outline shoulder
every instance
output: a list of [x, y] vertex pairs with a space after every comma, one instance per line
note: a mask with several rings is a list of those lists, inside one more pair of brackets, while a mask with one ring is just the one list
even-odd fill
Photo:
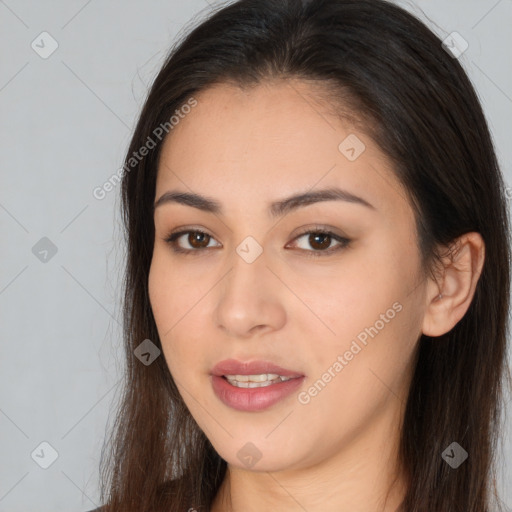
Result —
[[106, 509], [105, 505], [100, 507], [86, 512], [104, 512]]

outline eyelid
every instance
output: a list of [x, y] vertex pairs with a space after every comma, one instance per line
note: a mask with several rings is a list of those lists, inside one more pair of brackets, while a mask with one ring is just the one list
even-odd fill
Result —
[[308, 225], [301, 228], [293, 235], [294, 239], [304, 234], [320, 232], [321, 233], [327, 233], [337, 237], [342, 238], [348, 239], [349, 237], [340, 232], [338, 228], [331, 227], [327, 225], [317, 224], [311, 224], [313, 225]]

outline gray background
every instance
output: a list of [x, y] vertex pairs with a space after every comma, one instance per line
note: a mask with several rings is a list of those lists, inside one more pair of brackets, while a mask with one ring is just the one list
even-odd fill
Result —
[[[122, 369], [120, 288], [124, 257], [120, 226], [118, 186], [102, 200], [94, 199], [92, 189], [101, 185], [120, 167], [136, 119], [147, 90], [172, 42], [218, 3], [201, 0], [133, 1], [65, 0], [42, 1], [0, 0], [0, 138], [1, 160], [0, 219], [1, 226], [0, 265], [0, 512], [29, 512], [86, 511], [98, 505], [98, 466], [105, 429], [111, 420], [112, 401], [119, 396]], [[402, 4], [426, 22], [442, 38], [457, 30], [470, 45], [460, 58], [477, 89], [487, 115], [507, 183], [512, 184], [512, 150], [510, 142], [512, 110], [511, 48], [512, 0], [421, 0]], [[504, 451], [500, 458], [500, 489], [505, 503], [512, 509], [512, 427], [509, 402]], [[30, 46], [34, 39], [40, 52], [50, 49], [51, 40], [38, 37], [45, 30], [58, 42], [58, 49], [45, 60]], [[46, 470], [35, 463], [51, 463], [51, 450], [41, 443], [48, 442], [59, 455]], [[51, 240], [58, 252], [44, 254], [44, 236]]]

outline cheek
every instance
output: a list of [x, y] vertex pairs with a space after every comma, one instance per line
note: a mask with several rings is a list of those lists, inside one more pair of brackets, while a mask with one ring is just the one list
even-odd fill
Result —
[[172, 373], [173, 360], [179, 359], [179, 354], [176, 354], [172, 341], [175, 337], [176, 331], [179, 325], [178, 321], [179, 317], [177, 313], [179, 308], [176, 291], [176, 283], [169, 265], [165, 264], [165, 259], [155, 250], [150, 269], [148, 279], [148, 293], [152, 310], [163, 351], [164, 356]]
[[384, 240], [374, 240], [366, 249], [347, 255], [338, 273], [333, 275], [332, 279], [316, 281], [316, 285], [295, 289], [311, 310], [318, 313], [319, 320], [310, 315], [303, 320], [302, 332], [309, 332], [323, 350], [312, 350], [311, 366], [316, 374], [310, 376], [312, 380], [318, 379], [334, 365], [340, 356], [344, 357], [343, 369], [336, 372], [335, 384], [331, 388], [344, 388], [344, 395], [347, 400], [354, 398], [352, 406], [359, 407], [358, 402], [367, 389], [370, 394], [386, 386], [378, 381], [379, 375], [385, 383], [393, 383], [405, 370], [420, 332], [421, 324], [421, 284], [418, 271], [419, 262], [413, 248], [405, 250], [397, 243], [390, 243], [388, 238], [387, 246]]
[[[352, 252], [347, 252], [341, 260], [338, 266], [332, 266], [328, 271], [324, 268], [302, 273], [293, 280], [293, 291], [300, 299], [294, 318], [302, 324], [301, 332], [314, 332], [316, 340], [326, 347], [330, 346], [335, 350], [348, 349], [351, 340], [377, 322], [379, 328], [383, 325], [379, 315], [389, 312], [388, 316], [394, 319], [395, 311], [392, 307], [397, 302], [402, 303], [414, 286], [414, 262], [405, 255], [397, 259], [397, 248], [388, 243], [387, 247], [375, 240], [367, 243], [366, 247], [359, 247]], [[305, 313], [305, 307], [311, 311]]]
[[[194, 303], [194, 297], [198, 292], [193, 292], [198, 288], [197, 283], [191, 283], [184, 273], [179, 271], [162, 248], [155, 247], [148, 278], [148, 292], [151, 306], [162, 342], [165, 343], [167, 338], [171, 338], [174, 334], [175, 328]], [[186, 321], [185, 317], [181, 322]]]
[[409, 320], [408, 314], [414, 309], [409, 303], [401, 303], [386, 316], [386, 308], [376, 308], [375, 312], [384, 313], [387, 323], [366, 313], [350, 320], [350, 332], [342, 330], [347, 326], [337, 323], [341, 334], [336, 342], [326, 345], [317, 344], [322, 350], [313, 350], [311, 359], [320, 358], [315, 362], [299, 402], [304, 421], [310, 422], [310, 430], [324, 433], [326, 439], [341, 439], [344, 443], [350, 436], [354, 436], [368, 425], [372, 425], [379, 414], [389, 406], [395, 408], [406, 401], [406, 395], [410, 382], [410, 374], [413, 351], [418, 334]]
[[181, 381], [190, 378], [191, 372], [186, 369], [198, 364], [198, 355], [201, 351], [197, 340], [201, 339], [197, 331], [199, 323], [194, 321], [194, 316], [197, 312], [198, 301], [204, 296], [208, 288], [206, 282], [204, 288], [197, 282], [191, 282], [190, 277], [182, 272], [178, 272], [162, 251], [155, 250], [148, 277], [148, 293], [152, 310], [162, 347], [163, 354], [172, 376]]

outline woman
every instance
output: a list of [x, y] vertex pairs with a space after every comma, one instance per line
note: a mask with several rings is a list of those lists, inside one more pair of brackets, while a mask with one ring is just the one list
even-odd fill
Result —
[[126, 378], [125, 393], [102, 468], [104, 511], [221, 511], [274, 510], [406, 512], [489, 512], [499, 505], [492, 489], [504, 377], [511, 378], [506, 363], [506, 323], [509, 306], [509, 226], [503, 183], [486, 121], [471, 83], [459, 63], [428, 28], [401, 8], [380, 0], [242, 0], [220, 9], [195, 28], [173, 49], [151, 87], [126, 156], [122, 186], [123, 209], [128, 245], [125, 305]]

